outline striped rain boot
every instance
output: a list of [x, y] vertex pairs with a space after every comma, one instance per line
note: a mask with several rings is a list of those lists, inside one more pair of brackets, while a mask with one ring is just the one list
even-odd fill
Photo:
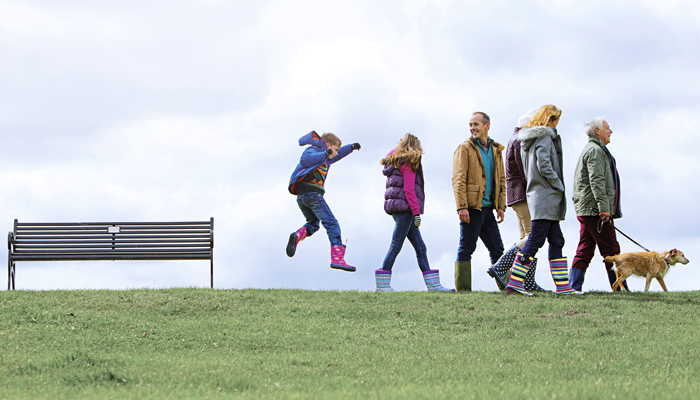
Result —
[[391, 288], [390, 284], [392, 272], [391, 270], [376, 269], [375, 272], [375, 277], [377, 292], [394, 292], [393, 288]]
[[294, 257], [298, 243], [303, 240], [307, 237], [307, 230], [305, 226], [295, 232], [290, 235], [286, 249], [286, 254], [290, 257]]
[[538, 285], [535, 280], [536, 269], [537, 263], [537, 259], [533, 257], [533, 261], [529, 270], [528, 271], [526, 276], [524, 280], [524, 287], [527, 292], [551, 292], [543, 288]]
[[430, 291], [453, 292], [456, 290], [454, 289], [448, 289], [441, 285], [440, 280], [439, 274], [439, 270], [429, 270], [422, 273], [426, 285], [429, 292]]
[[486, 271], [496, 282], [499, 290], [504, 291], [508, 283], [510, 270], [515, 260], [516, 254], [522, 250], [518, 245], [514, 245], [500, 257], [496, 264], [495, 264]]
[[331, 263], [330, 268], [337, 269], [349, 272], [355, 272], [357, 268], [353, 266], [346, 263], [344, 259], [346, 249], [345, 245], [339, 244], [341, 245], [331, 245]]
[[526, 291], [524, 287], [524, 280], [533, 261], [533, 258], [528, 255], [519, 252], [516, 256], [511, 269], [511, 275], [508, 283], [506, 287], [506, 293], [518, 293], [523, 295], [532, 296], [533, 294]]
[[567, 257], [556, 259], [550, 259], [550, 268], [553, 279], [556, 286], [556, 294], [584, 294], [581, 292], [577, 291], [570, 286], [568, 278]]

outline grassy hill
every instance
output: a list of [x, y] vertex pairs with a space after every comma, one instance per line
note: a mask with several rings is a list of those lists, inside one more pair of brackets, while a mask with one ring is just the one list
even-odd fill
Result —
[[583, 296], [557, 297], [551, 294], [528, 298], [497, 293], [442, 293], [408, 292], [394, 293], [264, 290], [171, 289], [167, 290], [0, 292], [0, 399], [40, 398], [55, 399], [92, 398], [132, 399], [151, 398], [341, 398], [345, 399], [502, 398], [639, 398], [670, 399], [695, 398], [700, 390], [699, 293], [590, 293]]

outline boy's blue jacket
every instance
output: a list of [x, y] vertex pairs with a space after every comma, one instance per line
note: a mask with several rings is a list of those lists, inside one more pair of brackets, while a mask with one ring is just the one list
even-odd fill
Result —
[[340, 160], [352, 152], [352, 145], [349, 144], [341, 147], [334, 158], [329, 160], [325, 152], [328, 148], [327, 144], [314, 130], [299, 139], [299, 146], [311, 145], [303, 151], [299, 163], [291, 176], [288, 188], [291, 194], [298, 194], [298, 185], [304, 179], [308, 173], [312, 171], [328, 160], [330, 165]]

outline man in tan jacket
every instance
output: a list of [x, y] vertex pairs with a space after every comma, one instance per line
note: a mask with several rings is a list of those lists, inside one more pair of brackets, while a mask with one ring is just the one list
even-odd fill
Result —
[[453, 164], [453, 188], [460, 221], [460, 238], [455, 271], [455, 286], [458, 291], [471, 291], [471, 257], [476, 248], [477, 239], [480, 238], [489, 251], [491, 264], [495, 264], [503, 253], [504, 249], [498, 226], [503, 220], [506, 207], [504, 163], [501, 155], [505, 147], [489, 138], [490, 118], [484, 112], [475, 112], [469, 122], [471, 137], [461, 144], [454, 153]]

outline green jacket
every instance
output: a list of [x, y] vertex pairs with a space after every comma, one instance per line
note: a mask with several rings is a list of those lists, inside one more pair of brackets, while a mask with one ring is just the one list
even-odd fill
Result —
[[615, 189], [614, 178], [610, 158], [604, 148], [603, 144], [598, 137], [589, 137], [589, 141], [584, 148], [579, 158], [575, 172], [573, 191], [573, 200], [577, 216], [596, 216], [599, 214], [594, 212], [590, 208], [595, 208], [601, 212], [615, 213]]

